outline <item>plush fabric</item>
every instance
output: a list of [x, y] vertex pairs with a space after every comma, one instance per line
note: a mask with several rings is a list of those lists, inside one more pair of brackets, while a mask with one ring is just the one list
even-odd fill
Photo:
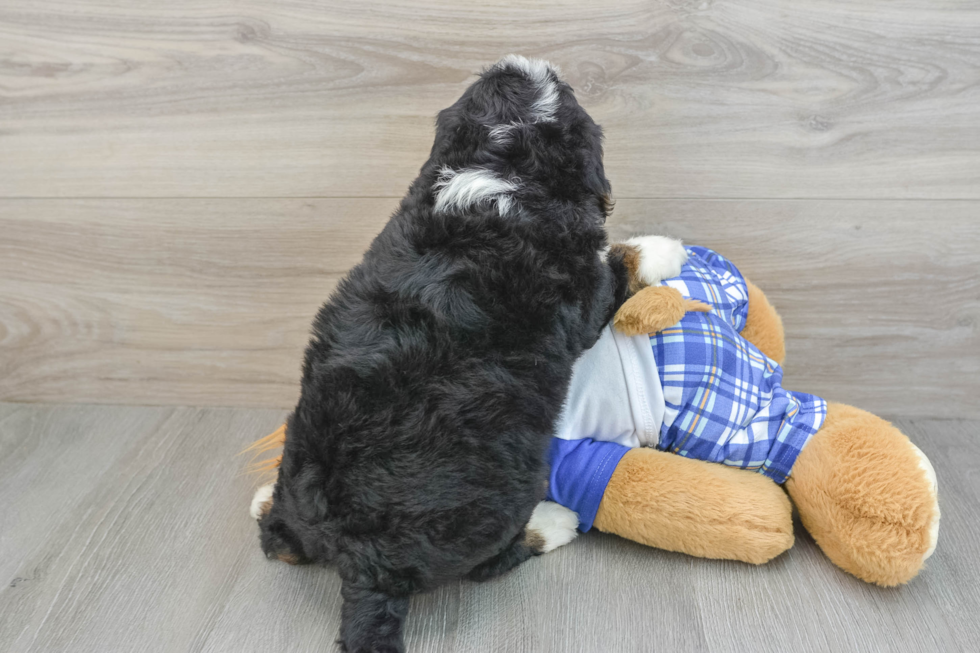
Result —
[[803, 524], [832, 561], [846, 571], [866, 581], [886, 586], [907, 582], [918, 573], [931, 546], [931, 527], [939, 515], [935, 489], [920, 465], [920, 458], [908, 438], [888, 422], [870, 413], [847, 405], [830, 403], [824, 426], [801, 453], [786, 487], [798, 509]]
[[781, 318], [770, 303], [764, 293], [754, 284], [749, 280], [745, 278], [750, 309], [747, 315], [746, 323], [741, 332], [742, 336], [751, 342], [767, 356], [775, 361], [780, 365], [784, 364], [786, 356], [784, 330]]
[[705, 312], [712, 310], [710, 306], [699, 301], [686, 299], [675, 289], [662, 286], [649, 286], [639, 291], [623, 304], [617, 312], [614, 319], [614, 328], [629, 336], [634, 336], [654, 332], [677, 323], [688, 311]]
[[651, 546], [708, 558], [739, 560], [755, 564], [764, 563], [790, 548], [794, 541], [790, 502], [780, 487], [762, 475], [691, 459], [647, 448], [630, 449], [623, 457], [609, 481], [594, 521], [595, 528]]
[[713, 311], [709, 314], [689, 313], [677, 324], [650, 336], [665, 404], [663, 423], [658, 448], [687, 457], [758, 471], [778, 483], [785, 482], [799, 453], [822, 424], [826, 411], [826, 401], [814, 395], [787, 390], [782, 385], [782, 368], [736, 332], [732, 325]]

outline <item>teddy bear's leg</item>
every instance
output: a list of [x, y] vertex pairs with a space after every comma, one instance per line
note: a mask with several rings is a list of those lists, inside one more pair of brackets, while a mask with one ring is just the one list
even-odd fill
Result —
[[908, 438], [885, 420], [859, 409], [841, 404], [829, 404], [826, 422], [804, 447], [785, 486], [798, 509], [802, 522], [828, 557], [841, 568], [863, 580], [885, 586], [905, 583], [916, 575], [936, 546], [940, 516], [935, 475], [926, 457]]
[[749, 280], [745, 279], [748, 291], [748, 313], [746, 323], [740, 334], [778, 364], [783, 365], [785, 358], [785, 339], [783, 326], [781, 318], [762, 291]]
[[674, 454], [647, 448], [629, 450], [620, 461], [604, 492], [594, 523], [599, 530], [615, 534], [651, 546], [701, 557], [738, 560], [756, 564], [764, 563], [790, 548], [794, 541], [790, 503], [782, 489], [771, 480], [755, 472], [687, 458]]

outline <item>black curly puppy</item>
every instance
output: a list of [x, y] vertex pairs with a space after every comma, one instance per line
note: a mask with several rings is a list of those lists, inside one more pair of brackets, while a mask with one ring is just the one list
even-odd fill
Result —
[[510, 55], [484, 72], [456, 103], [439, 114], [432, 153], [395, 214], [317, 316], [304, 362], [301, 399], [288, 421], [278, 481], [255, 500], [265, 554], [290, 562], [333, 563], [340, 571], [343, 598], [341, 644], [349, 652], [403, 651], [402, 630], [410, 595], [462, 576], [479, 580], [505, 572], [530, 557], [571, 540], [577, 522], [554, 503], [534, 510], [545, 494], [546, 452], [576, 358], [593, 343], [626, 294], [627, 272], [620, 254], [607, 254], [604, 225], [609, 187], [602, 164], [601, 130], [575, 100], [573, 92], [547, 63]]

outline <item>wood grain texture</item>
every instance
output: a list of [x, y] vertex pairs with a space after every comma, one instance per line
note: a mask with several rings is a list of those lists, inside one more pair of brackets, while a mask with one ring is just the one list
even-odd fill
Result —
[[[389, 199], [301, 200], [0, 200], [0, 400], [26, 401], [293, 407], [297, 396], [300, 365], [313, 315], [342, 275], [356, 262], [397, 204]], [[664, 233], [718, 249], [766, 291], [784, 318], [788, 339], [787, 386], [884, 413], [980, 418], [980, 262], [978, 204], [971, 201], [708, 201], [620, 200], [608, 225], [614, 239], [637, 233]]]
[[291, 406], [297, 398], [300, 364], [313, 316], [341, 276], [356, 263], [397, 203], [391, 200], [279, 201], [170, 201], [0, 202], [0, 276], [4, 293], [0, 293], [0, 396], [33, 401], [57, 401], [70, 395], [78, 401], [122, 403]]
[[[256, 528], [246, 512], [254, 482], [241, 474], [243, 460], [234, 456], [246, 442], [272, 429], [285, 415], [277, 410], [7, 405], [0, 406], [0, 651], [20, 653], [134, 651], [234, 653], [331, 650], [339, 622], [339, 580], [332, 569], [293, 567], [264, 559], [258, 546]], [[980, 547], [975, 516], [980, 509], [980, 421], [901, 419], [895, 421], [932, 459], [938, 475], [943, 518], [939, 545], [926, 570], [906, 586], [886, 590], [865, 584], [836, 569], [799, 527], [794, 549], [761, 567], [667, 553], [599, 533], [587, 533], [560, 550], [529, 562], [510, 574], [486, 584], [457, 583], [412, 600], [406, 638], [412, 653], [499, 653], [689, 652], [886, 651], [890, 653], [973, 650], [980, 634], [975, 615], [980, 607]]]
[[616, 0], [604, 3], [423, 0], [172, 0], [8, 0], [0, 5], [0, 401], [220, 405], [238, 408], [0, 405], [0, 651], [331, 651], [339, 618], [339, 582], [334, 571], [266, 562], [246, 510], [253, 486], [234, 456], [244, 444], [273, 429], [296, 400], [301, 357], [312, 314], [382, 226], [428, 153], [435, 113], [454, 101], [481, 67], [511, 51], [560, 63], [581, 101], [606, 129], [607, 170], [619, 199], [610, 234], [665, 233], [721, 250], [765, 290], [785, 318], [789, 354], [786, 384], [887, 415], [965, 417], [971, 420], [903, 418], [896, 422], [932, 458], [939, 476], [943, 522], [939, 547], [924, 573], [906, 587], [888, 590], [867, 586], [833, 567], [801, 529], [794, 550], [763, 567], [693, 559], [593, 533], [490, 584], [454, 584], [414, 600], [406, 637], [413, 652], [955, 651], [976, 649], [980, 603], [980, 401], [980, 11], [957, 0], [803, 0]]
[[616, 0], [600, 5], [570, 1], [458, 3], [454, 0], [326, 0], [178, 0], [171, 2], [107, 0], [11, 0], [0, 6], [0, 191], [4, 197], [74, 197], [401, 196], [429, 150], [435, 113], [454, 101], [480, 68], [512, 50], [559, 63], [585, 106], [606, 129], [608, 170], [619, 197], [980, 198], [980, 11], [957, 0], [910, 1], [784, 0]]

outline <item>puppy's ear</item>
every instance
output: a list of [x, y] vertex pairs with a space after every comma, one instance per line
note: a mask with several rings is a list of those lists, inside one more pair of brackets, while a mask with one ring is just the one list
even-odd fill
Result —
[[604, 217], [608, 218], [611, 214], [615, 206], [615, 202], [608, 191], [600, 196], [600, 209]]

